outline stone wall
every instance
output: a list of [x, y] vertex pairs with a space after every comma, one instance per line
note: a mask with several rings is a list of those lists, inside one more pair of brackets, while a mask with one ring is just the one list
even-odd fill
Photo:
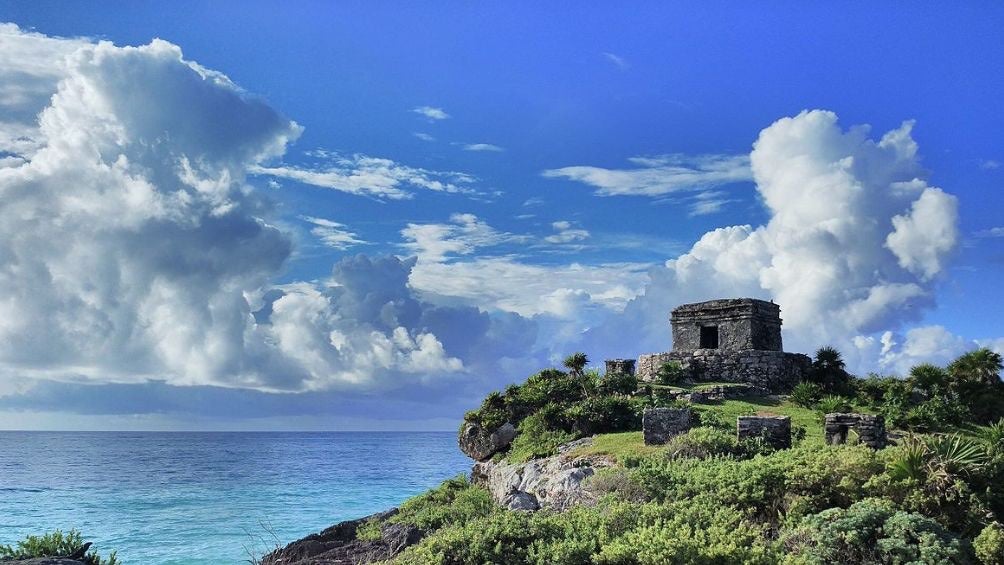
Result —
[[687, 408], [646, 408], [643, 413], [643, 436], [645, 445], [663, 445], [672, 437], [688, 431], [691, 426], [691, 410]]
[[659, 369], [666, 362], [677, 362], [687, 371], [689, 380], [702, 381], [715, 381], [745, 383], [774, 392], [786, 392], [803, 379], [811, 364], [811, 360], [808, 356], [800, 354], [761, 350], [731, 351], [701, 349], [693, 351], [675, 351], [664, 353], [641, 355], [638, 360], [636, 370], [639, 381], [653, 382]]
[[606, 374], [626, 374], [635, 375], [636, 359], [607, 359], [605, 362], [605, 370]]
[[718, 338], [718, 349], [731, 351], [756, 350], [782, 351], [780, 308], [776, 304], [760, 300], [745, 298], [743, 299], [728, 299], [681, 305], [672, 311], [671, 318], [674, 351], [690, 351], [701, 349], [701, 328], [705, 326], [717, 326]]
[[880, 416], [854, 413], [830, 413], [825, 415], [824, 424], [825, 440], [827, 444], [833, 445], [846, 443], [848, 431], [853, 430], [857, 433], [860, 443], [876, 449], [884, 448], [888, 441], [884, 423], [884, 418]]
[[762, 438], [770, 445], [779, 449], [786, 449], [791, 447], [791, 422], [789, 416], [738, 416], [737, 421], [737, 440]]

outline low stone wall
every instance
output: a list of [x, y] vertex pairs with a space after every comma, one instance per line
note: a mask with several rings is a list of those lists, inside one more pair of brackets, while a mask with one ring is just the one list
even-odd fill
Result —
[[637, 362], [636, 373], [640, 381], [652, 382], [656, 379], [656, 375], [660, 367], [666, 362], [678, 362], [687, 372], [689, 378], [693, 380], [719, 381], [749, 384], [773, 392], [787, 392], [806, 375], [811, 365], [811, 359], [806, 355], [767, 350], [727, 351], [716, 349], [701, 349], [690, 352], [671, 352], [641, 355]]
[[643, 413], [643, 436], [645, 445], [663, 445], [672, 437], [688, 431], [691, 426], [691, 410], [687, 408], [646, 408]]
[[607, 359], [605, 362], [605, 370], [606, 374], [624, 374], [635, 375], [635, 359]]
[[737, 421], [737, 440], [762, 438], [770, 445], [779, 449], [786, 449], [791, 447], [791, 422], [789, 416], [738, 416]]
[[845, 444], [849, 430], [853, 430], [857, 433], [860, 443], [876, 449], [884, 448], [889, 443], [884, 423], [884, 418], [880, 416], [854, 413], [830, 413], [825, 415], [824, 423], [825, 441], [829, 445]]

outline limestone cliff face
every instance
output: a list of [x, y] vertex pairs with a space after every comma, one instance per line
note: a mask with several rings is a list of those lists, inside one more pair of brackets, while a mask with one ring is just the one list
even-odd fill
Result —
[[560, 447], [558, 455], [522, 463], [484, 461], [476, 463], [472, 470], [472, 482], [488, 489], [497, 503], [511, 510], [534, 511], [540, 509], [564, 510], [575, 505], [595, 503], [592, 496], [583, 486], [583, 482], [599, 469], [614, 466], [613, 460], [604, 456], [571, 457], [567, 453], [574, 448], [592, 442], [591, 437]]

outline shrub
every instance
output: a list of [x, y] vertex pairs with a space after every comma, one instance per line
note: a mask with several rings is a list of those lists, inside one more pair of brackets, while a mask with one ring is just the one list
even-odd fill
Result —
[[984, 565], [1004, 565], [1004, 527], [999, 523], [995, 522], [986, 526], [981, 532], [973, 541], [972, 545], [975, 553], [980, 562]]
[[638, 380], [636, 376], [628, 373], [608, 373], [598, 382], [598, 391], [603, 394], [618, 394], [629, 395], [634, 393], [638, 387]]
[[518, 427], [518, 432], [506, 456], [510, 462], [524, 462], [534, 458], [545, 457], [555, 454], [558, 446], [580, 437], [574, 433], [558, 428], [554, 420], [565, 417], [559, 406], [552, 405], [552, 409], [534, 413], [522, 420]]
[[598, 499], [610, 496], [623, 501], [639, 503], [647, 500], [645, 489], [632, 475], [627, 469], [620, 467], [601, 469], [585, 480], [585, 488]]
[[740, 451], [734, 432], [728, 432], [720, 429], [708, 427], [697, 427], [690, 430], [686, 433], [675, 436], [666, 444], [666, 456], [677, 458], [692, 458], [705, 459], [709, 457], [723, 455], [730, 456], [737, 455]]
[[[40, 536], [30, 535], [19, 541], [14, 546], [6, 545], [0, 545], [0, 560], [13, 559], [26, 559], [44, 557], [56, 557], [72, 555], [83, 549], [84, 544], [81, 533], [72, 529], [64, 534], [60, 529]], [[120, 563], [116, 557], [116, 553], [112, 552], [107, 559], [102, 559], [95, 551], [88, 551], [82, 560], [88, 565], [116, 565]]]
[[816, 403], [816, 410], [822, 414], [844, 412], [848, 412], [850, 409], [850, 405], [846, 398], [834, 395], [830, 395], [822, 398]]
[[[629, 515], [622, 516], [623, 525], [619, 528], [624, 532], [611, 538], [594, 558], [593, 563], [613, 565], [652, 565], [670, 563], [773, 563], [777, 561], [766, 541], [767, 533], [765, 527], [750, 520], [747, 513], [730, 506], [725, 506], [708, 496], [699, 496], [693, 499], [676, 501], [665, 505], [647, 505]], [[615, 512], [610, 512], [608, 522], [612, 522]]]
[[681, 383], [686, 378], [687, 373], [678, 362], [672, 361], [663, 364], [658, 370], [656, 374], [656, 379], [659, 384], [666, 385], [672, 385]]
[[790, 400], [797, 405], [807, 408], [812, 408], [822, 397], [824, 392], [822, 388], [819, 384], [812, 382], [804, 381], [797, 384], [792, 390], [790, 396]]
[[566, 410], [566, 416], [572, 427], [573, 432], [580, 437], [600, 433], [627, 431], [639, 429], [641, 425], [641, 416], [645, 405], [642, 400], [623, 397], [605, 396], [587, 398], [575, 403]]
[[804, 518], [796, 527], [784, 532], [781, 539], [788, 554], [786, 563], [968, 563], [967, 556], [958, 538], [934, 521], [918, 514], [896, 510], [890, 501], [870, 499], [853, 504], [848, 509], [832, 508]]
[[445, 481], [439, 486], [407, 501], [401, 505], [400, 512], [390, 518], [389, 522], [412, 524], [423, 530], [429, 531], [453, 523], [466, 521], [479, 517], [487, 516], [495, 506], [488, 491], [470, 483], [464, 474]]

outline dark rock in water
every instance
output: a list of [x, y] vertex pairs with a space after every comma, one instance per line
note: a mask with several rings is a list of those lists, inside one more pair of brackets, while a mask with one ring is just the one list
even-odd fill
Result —
[[507, 448], [515, 438], [516, 430], [512, 423], [506, 423], [494, 430], [490, 431], [483, 428], [477, 424], [468, 422], [464, 426], [459, 435], [458, 440], [460, 450], [476, 461], [483, 461], [488, 459], [493, 455]]
[[397, 508], [392, 510], [353, 520], [345, 521], [294, 542], [263, 557], [261, 561], [261, 565], [306, 565], [363, 564], [376, 562], [392, 558], [407, 547], [421, 540], [423, 533], [416, 527], [406, 524], [382, 524], [380, 540], [356, 540], [357, 529], [369, 520], [376, 520], [383, 522], [397, 513]]

